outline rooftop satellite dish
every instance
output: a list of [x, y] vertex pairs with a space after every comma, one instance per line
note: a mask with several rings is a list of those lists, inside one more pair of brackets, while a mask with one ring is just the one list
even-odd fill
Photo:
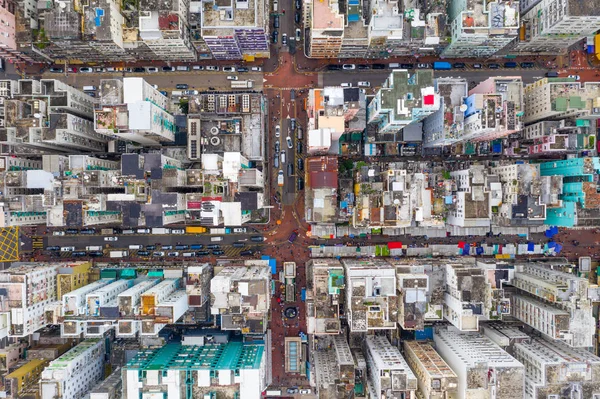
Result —
[[215, 146], [220, 144], [221, 141], [220, 138], [216, 137], [211, 137], [210, 139], [210, 143]]
[[465, 104], [462, 104], [460, 107], [460, 111], [463, 112], [465, 112], [468, 108], [469, 107]]
[[38, 119], [42, 118], [42, 115], [39, 113], [35, 113], [33, 116]]
[[400, 204], [400, 200], [398, 199], [396, 199], [393, 201], [395, 205], [399, 205]]
[[210, 132], [212, 135], [216, 135], [220, 132], [219, 131], [218, 127], [214, 126], [212, 128], [211, 126]]
[[59, 7], [63, 9], [67, 8], [66, 7], [66, 3], [64, 2], [59, 2]]

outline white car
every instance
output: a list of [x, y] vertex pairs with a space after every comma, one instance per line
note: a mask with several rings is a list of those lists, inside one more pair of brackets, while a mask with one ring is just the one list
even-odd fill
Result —
[[150, 229], [144, 228], [140, 228], [142, 229], [137, 229], [137, 233], [140, 234], [150, 234]]
[[118, 237], [114, 236], [112, 237], [104, 237], [104, 241], [113, 242], [118, 241]]
[[89, 67], [81, 67], [83, 68], [79, 68], [79, 72], [84, 73], [93, 73], [93, 69]]
[[341, 83], [341, 87], [352, 87], [352, 83]]
[[290, 136], [289, 136], [285, 138], [287, 139], [286, 140], [288, 148], [291, 149], [293, 148], [293, 144], [292, 140]]
[[364, 87], [370, 87], [371, 85], [371, 83], [367, 81], [361, 81], [363, 82], [358, 82], [357, 84], [360, 88], [361, 86]]
[[300, 389], [300, 394], [309, 394], [313, 393], [311, 391], [311, 389]]
[[236, 81], [238, 80], [238, 76], [229, 75], [228, 77], [227, 75], [227, 80]]
[[572, 78], [576, 80], [577, 81], [581, 80], [580, 79], [580, 76], [578, 75], [569, 75], [568, 78]]
[[175, 234], [180, 235], [185, 234], [185, 230], [183, 229], [174, 229], [170, 232], [173, 234]]
[[146, 71], [150, 73], [155, 73], [159, 71], [157, 67], [146, 67]]
[[275, 127], [275, 137], [278, 137], [276, 138], [280, 137], [280, 127], [281, 126], [277, 125]]
[[63, 231], [54, 231], [53, 234], [55, 236], [64, 236], [65, 234], [65, 232]]
[[219, 71], [220, 66], [206, 66], [205, 69], [209, 71]]
[[223, 71], [226, 72], [235, 72], [236, 70], [236, 68], [234, 67], [223, 67]]
[[254, 72], [258, 72], [262, 71], [262, 67], [251, 67], [251, 71]]
[[295, 31], [296, 37], [296, 41], [300, 41], [301, 39], [301, 29], [297, 28]]
[[205, 69], [204, 66], [200, 65], [195, 65], [191, 68], [194, 70], [203, 70]]
[[353, 64], [343, 64], [342, 67], [342, 69], [347, 70], [352, 70], [356, 69], [356, 66]]

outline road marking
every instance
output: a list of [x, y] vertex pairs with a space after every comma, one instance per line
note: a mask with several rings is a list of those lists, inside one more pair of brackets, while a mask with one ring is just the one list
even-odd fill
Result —
[[19, 255], [19, 226], [15, 227], [0, 228], [0, 261], [5, 262], [19, 261]]

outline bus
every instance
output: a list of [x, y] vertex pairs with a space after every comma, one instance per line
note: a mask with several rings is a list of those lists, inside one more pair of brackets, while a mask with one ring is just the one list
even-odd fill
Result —
[[434, 62], [433, 65], [433, 69], [436, 70], [450, 70], [452, 69], [452, 65], [448, 62]]

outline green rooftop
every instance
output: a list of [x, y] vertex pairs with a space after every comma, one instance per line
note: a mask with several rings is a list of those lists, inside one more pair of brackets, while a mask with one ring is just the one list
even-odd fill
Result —
[[97, 344], [101, 340], [97, 339], [89, 339], [82, 342], [55, 360], [51, 362], [47, 369], [62, 369], [67, 367], [71, 361], [89, 349]]
[[126, 365], [126, 369], [147, 370], [225, 370], [258, 369], [262, 359], [264, 348], [264, 344], [249, 344], [238, 341], [234, 341], [226, 344], [208, 344], [203, 346], [193, 345], [182, 345], [178, 343], [170, 343], [159, 349], [150, 349], [141, 351]]

